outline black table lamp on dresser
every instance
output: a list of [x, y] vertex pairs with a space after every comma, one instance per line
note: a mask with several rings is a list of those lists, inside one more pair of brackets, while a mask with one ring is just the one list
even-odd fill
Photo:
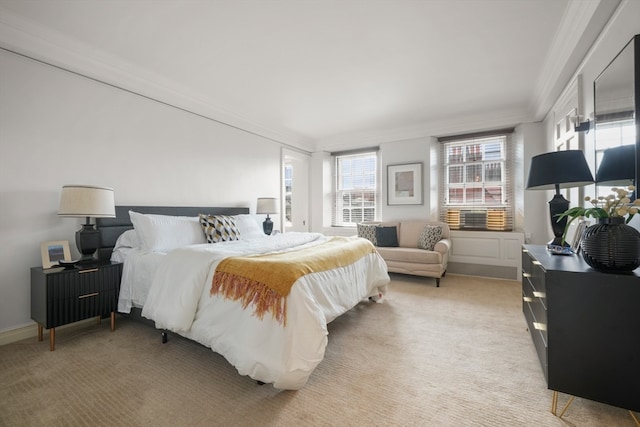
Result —
[[563, 213], [569, 208], [569, 202], [560, 193], [560, 189], [578, 187], [590, 184], [594, 182], [592, 174], [585, 159], [584, 154], [581, 150], [567, 150], [542, 154], [532, 157], [527, 185], [527, 189], [540, 190], [555, 190], [555, 195], [549, 202], [549, 209], [552, 229], [555, 237], [549, 244], [555, 246], [566, 246], [567, 244], [562, 245], [562, 237], [567, 221], [566, 217], [558, 222], [556, 215]]
[[273, 230], [273, 223], [268, 214], [274, 214], [278, 213], [278, 203], [276, 198], [257, 198], [257, 205], [256, 214], [266, 214], [267, 216], [263, 224], [263, 230], [265, 234], [270, 235]]
[[90, 217], [99, 218], [115, 218], [115, 211], [114, 194], [113, 189], [102, 187], [79, 185], [65, 185], [62, 190], [58, 215], [65, 217], [84, 217], [86, 220], [81, 229], [76, 232], [76, 243], [78, 250], [81, 254], [81, 258], [76, 264], [88, 264], [97, 261], [93, 256], [100, 244], [98, 232], [90, 222]]

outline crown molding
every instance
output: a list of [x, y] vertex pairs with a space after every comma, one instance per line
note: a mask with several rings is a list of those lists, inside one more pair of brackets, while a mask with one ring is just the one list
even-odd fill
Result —
[[316, 151], [335, 151], [375, 146], [383, 143], [414, 139], [442, 136], [452, 134], [481, 131], [513, 126], [520, 124], [534, 121], [529, 111], [523, 110], [508, 109], [501, 111], [494, 111], [472, 115], [466, 115], [449, 119], [445, 119], [392, 129], [383, 129], [375, 131], [357, 132], [347, 133], [321, 139], [316, 142]]
[[271, 128], [218, 105], [214, 105], [190, 89], [183, 87], [156, 74], [98, 50], [81, 41], [72, 39], [60, 33], [27, 20], [0, 6], [0, 47], [6, 50], [84, 77], [160, 102], [278, 143], [309, 151], [313, 150], [313, 141], [291, 132], [284, 130]]
[[[555, 35], [550, 49], [537, 82], [531, 105], [535, 121], [543, 120], [560, 94], [561, 89], [569, 82], [579, 64], [581, 58], [577, 59], [575, 64], [569, 62], [573, 53], [579, 45], [592, 19], [598, 10], [602, 0], [595, 1], [571, 0], [568, 5], [562, 18], [561, 23]], [[573, 69], [567, 70], [568, 66]]]

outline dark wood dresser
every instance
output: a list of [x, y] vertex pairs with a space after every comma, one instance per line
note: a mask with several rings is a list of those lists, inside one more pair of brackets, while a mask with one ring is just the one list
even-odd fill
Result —
[[523, 245], [522, 268], [523, 310], [549, 389], [635, 411], [640, 411], [640, 268], [628, 274], [601, 273], [590, 268], [579, 255], [551, 255], [543, 245]]

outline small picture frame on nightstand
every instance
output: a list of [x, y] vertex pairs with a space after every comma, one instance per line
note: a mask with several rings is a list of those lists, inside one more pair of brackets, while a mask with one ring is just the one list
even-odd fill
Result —
[[58, 266], [59, 261], [71, 261], [69, 242], [65, 240], [59, 241], [49, 241], [41, 243], [42, 268], [47, 269], [54, 266]]

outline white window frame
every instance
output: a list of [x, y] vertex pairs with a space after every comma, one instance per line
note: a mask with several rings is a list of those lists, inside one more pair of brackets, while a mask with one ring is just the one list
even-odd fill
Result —
[[[371, 149], [354, 152], [336, 153], [332, 154], [333, 180], [333, 202], [332, 227], [355, 227], [360, 221], [373, 221], [378, 219], [380, 208], [379, 171], [379, 162], [377, 150]], [[369, 167], [358, 168], [345, 176], [341, 167], [342, 161], [350, 161], [373, 157], [374, 164]], [[345, 210], [350, 211], [349, 220], [345, 220]], [[355, 214], [360, 209], [361, 215]], [[349, 204], [344, 202], [348, 200], [352, 202]], [[345, 179], [348, 175], [351, 181]]]
[[[440, 139], [441, 179], [439, 203], [440, 220], [449, 224], [452, 229], [461, 229], [487, 231], [513, 231], [514, 212], [513, 195], [513, 159], [511, 139], [512, 130], [493, 132]], [[487, 175], [493, 166], [500, 169], [499, 179], [490, 180]], [[451, 162], [450, 150], [458, 150], [462, 159], [458, 162]], [[461, 197], [451, 200], [451, 194], [457, 190]], [[493, 146], [500, 149], [496, 151], [486, 151]], [[491, 194], [497, 195], [498, 199]]]

